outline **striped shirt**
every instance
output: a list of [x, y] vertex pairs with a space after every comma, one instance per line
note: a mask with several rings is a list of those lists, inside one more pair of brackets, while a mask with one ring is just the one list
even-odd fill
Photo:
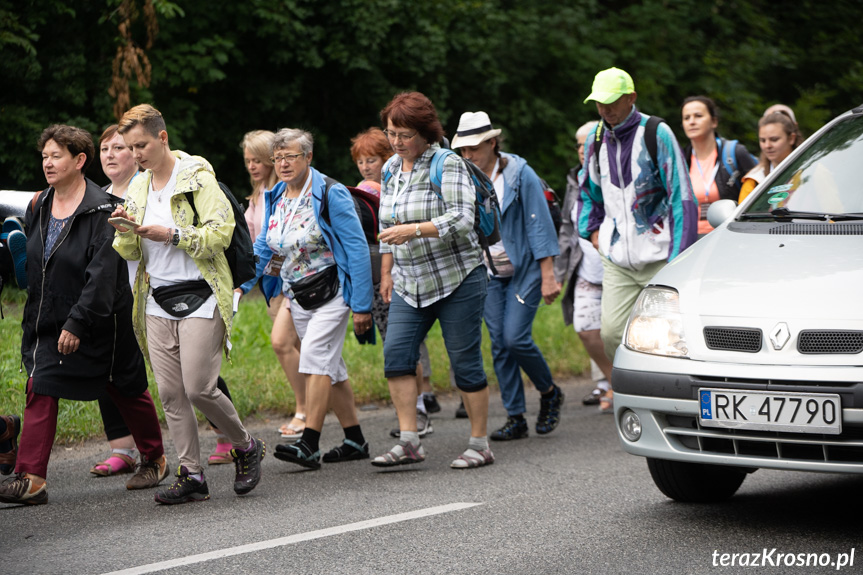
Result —
[[442, 201], [435, 193], [430, 182], [429, 168], [432, 156], [441, 146], [434, 144], [416, 159], [410, 172], [401, 172], [402, 159], [394, 155], [383, 171], [392, 175], [382, 183], [380, 207], [380, 226], [382, 230], [396, 224], [411, 224], [431, 221], [438, 230], [439, 238], [414, 238], [402, 245], [381, 244], [380, 253], [392, 253], [394, 264], [392, 272], [393, 288], [411, 307], [422, 308], [450, 295], [476, 267], [482, 265], [482, 254], [477, 235], [473, 229], [476, 193], [463, 159], [451, 154], [444, 162], [441, 191]]

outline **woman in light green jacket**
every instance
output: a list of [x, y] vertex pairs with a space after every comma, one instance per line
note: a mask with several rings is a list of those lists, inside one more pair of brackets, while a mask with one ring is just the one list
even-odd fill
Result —
[[117, 232], [113, 247], [127, 260], [141, 260], [134, 286], [133, 321], [137, 337], [154, 373], [168, 426], [181, 462], [174, 484], [154, 496], [158, 503], [173, 504], [209, 499], [209, 492], [203, 473], [194, 405], [231, 441], [236, 469], [234, 489], [237, 494], [246, 494], [258, 484], [261, 474], [260, 461], [266, 452], [264, 442], [249, 436], [229, 398], [216, 387], [223, 349], [228, 352], [232, 313], [233, 281], [224, 251], [230, 242], [235, 225], [232, 207], [218, 185], [210, 164], [205, 159], [170, 150], [164, 119], [154, 107], [144, 104], [130, 109], [120, 121], [118, 131], [145, 172], [130, 185], [125, 204], [111, 215], [131, 222], [114, 221]]

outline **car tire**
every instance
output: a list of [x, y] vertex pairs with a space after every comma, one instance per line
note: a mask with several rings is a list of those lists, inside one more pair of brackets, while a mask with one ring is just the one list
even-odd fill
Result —
[[659, 459], [647, 458], [648, 468], [655, 484], [663, 494], [676, 501], [688, 503], [713, 503], [723, 501], [731, 497], [739, 489], [747, 474], [745, 470], [732, 467], [673, 461]]

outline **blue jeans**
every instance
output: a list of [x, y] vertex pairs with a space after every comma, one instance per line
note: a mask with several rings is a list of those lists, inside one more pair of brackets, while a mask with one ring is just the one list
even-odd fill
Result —
[[541, 394], [550, 390], [553, 384], [550, 370], [541, 352], [532, 339], [532, 326], [541, 298], [541, 277], [537, 275], [536, 280], [531, 282], [528, 289], [516, 294], [511, 278], [490, 278], [484, 309], [484, 318], [490, 335], [494, 367], [499, 384], [503, 404], [509, 415], [519, 415], [526, 412], [524, 388], [521, 373], [522, 368]]
[[450, 295], [423, 308], [415, 308], [406, 303], [397, 293], [393, 292], [389, 312], [387, 335], [384, 346], [385, 377], [390, 378], [416, 374], [416, 367], [419, 360], [419, 346], [436, 320], [440, 322], [442, 334], [458, 389], [467, 392], [477, 392], [488, 386], [484, 369], [481, 349], [482, 331], [482, 310], [486, 296], [487, 276], [484, 266], [479, 266], [470, 273]]

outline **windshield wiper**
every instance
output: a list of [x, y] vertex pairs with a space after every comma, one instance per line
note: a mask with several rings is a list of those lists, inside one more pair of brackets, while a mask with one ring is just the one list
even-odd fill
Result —
[[793, 211], [783, 207], [769, 212], [753, 212], [741, 214], [738, 219], [742, 220], [759, 219], [766, 218], [776, 220], [786, 220], [795, 219], [825, 221], [840, 221], [863, 220], [863, 213], [828, 214], [815, 212]]

